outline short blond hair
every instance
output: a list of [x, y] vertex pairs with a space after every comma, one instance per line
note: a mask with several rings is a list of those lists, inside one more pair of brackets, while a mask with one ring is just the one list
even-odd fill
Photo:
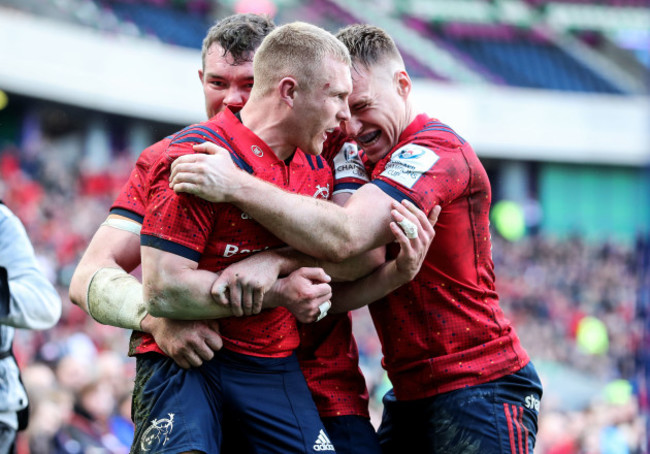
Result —
[[253, 90], [262, 95], [273, 89], [282, 78], [289, 76], [294, 77], [300, 86], [308, 90], [314, 87], [323, 77], [324, 70], [323, 66], [326, 59], [332, 58], [350, 66], [350, 57], [347, 48], [331, 33], [317, 26], [303, 22], [294, 22], [279, 27], [270, 33], [263, 41], [256, 53], [253, 62], [255, 84]]

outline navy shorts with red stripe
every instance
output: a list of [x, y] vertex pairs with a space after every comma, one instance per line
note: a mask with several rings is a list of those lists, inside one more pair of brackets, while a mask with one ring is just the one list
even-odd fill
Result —
[[530, 363], [518, 372], [484, 384], [464, 388], [428, 398], [409, 401], [397, 401], [392, 389], [383, 397], [384, 411], [378, 434], [383, 454], [402, 454], [406, 452], [434, 454], [533, 454], [538, 425], [538, 415], [543, 389], [534, 365]]

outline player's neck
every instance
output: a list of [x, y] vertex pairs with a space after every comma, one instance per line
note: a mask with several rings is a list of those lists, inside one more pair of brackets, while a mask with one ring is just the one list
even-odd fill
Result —
[[291, 129], [286, 125], [281, 106], [269, 106], [268, 103], [260, 102], [255, 102], [252, 106], [250, 100], [240, 112], [242, 123], [254, 133], [268, 145], [274, 153], [278, 159], [284, 161], [292, 156], [296, 149], [288, 140], [288, 131]]

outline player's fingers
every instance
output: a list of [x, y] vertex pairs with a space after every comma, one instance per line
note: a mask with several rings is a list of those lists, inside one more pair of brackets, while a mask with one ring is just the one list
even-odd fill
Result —
[[258, 314], [261, 312], [263, 304], [264, 293], [265, 292], [259, 289], [254, 289], [253, 295], [253, 299], [252, 314]]
[[191, 366], [189, 362], [182, 356], [171, 356], [175, 363], [180, 367], [184, 369], [189, 369]]
[[438, 220], [441, 211], [441, 207], [440, 205], [436, 205], [432, 211], [430, 213], [428, 219], [432, 226], [435, 226]]
[[401, 248], [410, 248], [411, 246], [410, 239], [406, 237], [403, 229], [395, 222], [390, 222], [389, 227], [395, 238], [395, 242], [399, 243]]
[[317, 322], [321, 320], [326, 316], [328, 312], [331, 307], [331, 302], [328, 300], [318, 305], [319, 310], [319, 314], [317, 318], [316, 319]]
[[170, 182], [170, 188], [176, 193], [184, 193], [193, 194], [194, 191], [195, 193], [195, 186], [188, 183], [176, 183]]
[[226, 284], [217, 279], [213, 285], [211, 291], [212, 297], [215, 302], [222, 305], [227, 306], [229, 305], [229, 290]]
[[188, 350], [185, 355], [185, 359], [190, 366], [193, 367], [198, 367], [202, 365], [203, 361], [199, 355], [193, 350]]
[[180, 173], [191, 171], [195, 169], [201, 155], [191, 154], [189, 155], [184, 155], [177, 158], [173, 161], [170, 167], [170, 181]]
[[331, 277], [320, 267], [305, 267], [300, 269], [304, 277], [314, 282], [328, 283], [331, 281]]
[[193, 145], [194, 152], [195, 151], [206, 154], [210, 154], [229, 153], [226, 149], [215, 144], [210, 142], [204, 142], [204, 143]]
[[314, 297], [322, 300], [321, 302], [331, 298], [332, 294], [332, 289], [330, 285], [325, 283], [321, 283], [319, 284], [315, 284], [312, 289], [312, 293]]
[[410, 212], [416, 217], [421, 226], [424, 231], [431, 233], [433, 229], [429, 220], [424, 212], [411, 202], [405, 199], [401, 202], [408, 210]]
[[193, 145], [193, 147], [194, 151], [202, 153], [211, 154], [215, 154], [219, 151], [219, 147], [217, 145], [210, 142], [202, 142], [204, 143]]
[[244, 312], [242, 306], [242, 290], [240, 286], [238, 281], [234, 280], [236, 281], [230, 283], [228, 287], [229, 291], [229, 301], [230, 307], [234, 315], [238, 317], [244, 315]]
[[223, 342], [221, 336], [214, 331], [210, 331], [204, 338], [206, 344], [211, 350], [215, 352], [220, 350], [223, 346]]
[[254, 288], [247, 286], [240, 286], [241, 290], [241, 303], [244, 316], [245, 315], [252, 315], [254, 292]]
[[[419, 229], [421, 228], [419, 221], [415, 218], [413, 214], [408, 214], [409, 217], [406, 216], [401, 212], [395, 209], [391, 210], [391, 214], [395, 222], [404, 232], [407, 238], [413, 239], [418, 238], [419, 233]], [[409, 219], [410, 216], [413, 220]]]
[[191, 168], [177, 168], [175, 173], [170, 175], [169, 180], [170, 186], [182, 183], [202, 184], [205, 182], [205, 178], [203, 170], [201, 167], [195, 167]]
[[194, 353], [202, 362], [211, 360], [214, 356], [214, 351], [208, 344], [206, 338], [204, 343], [197, 344], [194, 348]]

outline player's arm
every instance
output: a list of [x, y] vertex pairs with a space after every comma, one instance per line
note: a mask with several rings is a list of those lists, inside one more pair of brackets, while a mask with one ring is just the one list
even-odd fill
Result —
[[143, 288], [144, 300], [148, 313], [156, 317], [165, 317], [177, 319], [186, 319], [219, 318], [232, 315], [229, 308], [217, 303], [212, 294], [213, 285], [217, 277], [216, 273], [205, 270], [198, 269], [198, 263], [190, 259], [163, 250], [148, 246], [141, 246]]
[[[206, 270], [198, 269], [198, 263], [184, 257], [149, 246], [142, 246], [142, 260], [144, 297], [149, 314], [177, 319], [191, 319], [220, 318], [234, 315], [231, 307], [221, 304], [224, 288], [217, 283], [218, 274]], [[317, 306], [331, 297], [331, 288], [328, 284], [329, 278], [321, 268], [301, 268], [284, 279], [275, 279], [276, 272], [267, 272], [267, 279], [263, 277], [250, 266], [241, 270], [267, 283], [273, 281], [272, 285], [263, 285], [262, 288], [268, 287], [268, 291], [263, 291], [265, 308], [285, 306], [294, 312], [307, 311], [302, 321], [312, 321], [317, 313]], [[296, 306], [301, 304], [309, 306], [301, 309]]]
[[404, 217], [396, 211], [393, 216], [394, 221], [390, 225], [391, 230], [395, 237], [395, 241], [399, 244], [400, 250], [396, 258], [391, 260], [387, 261], [371, 274], [354, 282], [335, 284], [332, 301], [332, 312], [337, 313], [357, 309], [380, 299], [415, 278], [420, 269], [435, 235], [434, 227], [440, 212], [440, 206], [436, 206], [427, 219], [423, 212], [411, 205], [410, 210], [415, 214], [419, 221], [421, 227], [416, 238], [409, 238], [397, 224]]
[[[284, 241], [299, 250], [320, 259], [338, 262], [392, 241], [393, 235], [390, 229], [391, 211], [397, 202], [373, 184], [366, 184], [352, 195], [345, 207], [339, 207], [326, 201], [287, 192], [241, 171], [233, 165], [229, 154], [206, 143], [195, 146], [196, 151], [204, 151], [210, 147], [215, 154], [209, 155], [199, 153], [178, 158], [172, 165], [170, 185], [176, 192], [187, 192], [214, 202], [230, 202], [236, 205]], [[413, 215], [406, 215], [412, 221]]]
[[140, 330], [140, 323], [146, 314], [142, 300], [140, 283], [132, 276], [128, 275], [140, 262], [140, 241], [139, 236], [140, 224], [127, 218], [111, 214], [95, 233], [74, 272], [69, 287], [69, 294], [71, 301], [102, 323], [123, 328]]

